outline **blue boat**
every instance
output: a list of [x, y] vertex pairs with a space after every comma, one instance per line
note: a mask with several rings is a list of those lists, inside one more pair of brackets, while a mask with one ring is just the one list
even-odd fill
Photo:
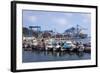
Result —
[[66, 41], [62, 47], [63, 49], [67, 50], [71, 49], [72, 45], [71, 47], [70, 43], [66, 43]]

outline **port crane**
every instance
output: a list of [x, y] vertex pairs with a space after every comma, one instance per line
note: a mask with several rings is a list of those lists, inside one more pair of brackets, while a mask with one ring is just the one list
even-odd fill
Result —
[[[36, 29], [38, 37], [39, 35], [40, 30], [41, 32], [41, 27], [39, 26], [29, 26], [29, 27], [32, 32], [33, 28]], [[30, 31], [30, 36], [32, 34]]]
[[82, 33], [81, 31], [84, 30], [88, 30], [86, 28], [82, 28], [81, 26], [77, 24], [76, 27], [76, 32], [75, 37], [80, 38], [78, 37], [83, 37], [83, 38], [87, 37], [87, 34]]

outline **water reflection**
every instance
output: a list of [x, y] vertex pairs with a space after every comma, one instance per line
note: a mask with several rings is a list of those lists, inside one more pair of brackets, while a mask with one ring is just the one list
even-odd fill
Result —
[[73, 55], [78, 55], [76, 56], [80, 57], [84, 56], [84, 52], [75, 52], [63, 51], [58, 52], [56, 51], [32, 51], [32, 53], [36, 54], [34, 55], [40, 55], [49, 56], [53, 56], [57, 57], [55, 56], [60, 57], [70, 55], [70, 56]]
[[91, 58], [91, 54], [89, 53], [81, 52], [77, 52], [63, 51], [23, 51], [23, 62], [37, 62], [50, 61], [56, 61], [69, 60], [79, 60], [90, 59]]

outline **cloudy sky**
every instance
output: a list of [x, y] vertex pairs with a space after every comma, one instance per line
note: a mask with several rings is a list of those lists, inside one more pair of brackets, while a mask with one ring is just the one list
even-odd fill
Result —
[[81, 26], [81, 27], [87, 29], [83, 31], [86, 32], [84, 33], [90, 34], [91, 28], [91, 14], [89, 13], [82, 13], [68, 12], [54, 12], [50, 11], [52, 12], [48, 11], [36, 11], [32, 10], [34, 11], [30, 10], [23, 10], [23, 27], [36, 26], [41, 26], [41, 29], [42, 31], [47, 30], [53, 30], [59, 33], [62, 33], [67, 29], [71, 27], [75, 27], [77, 24]]

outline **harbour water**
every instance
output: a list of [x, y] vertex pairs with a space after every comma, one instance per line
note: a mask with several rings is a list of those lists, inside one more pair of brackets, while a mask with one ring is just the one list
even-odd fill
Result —
[[23, 60], [22, 58], [23, 62], [23, 63], [34, 62], [41, 62], [54, 61], [62, 61], [75, 60], [87, 60], [91, 59], [91, 53], [81, 52], [69, 52], [65, 51], [63, 52], [59, 51], [61, 52], [49, 51], [23, 51], [23, 57], [22, 55]]

